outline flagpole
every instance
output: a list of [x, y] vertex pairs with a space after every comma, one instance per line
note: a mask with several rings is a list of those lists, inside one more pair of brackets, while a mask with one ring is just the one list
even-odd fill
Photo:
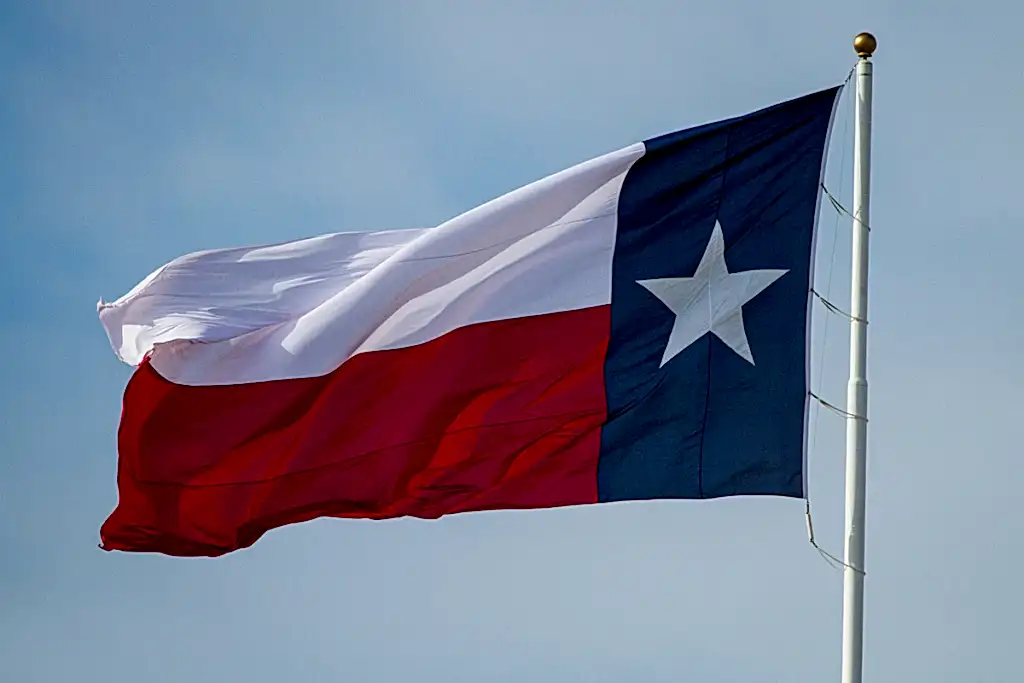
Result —
[[846, 483], [842, 674], [842, 683], [862, 683], [865, 528], [867, 403], [867, 326], [870, 169], [873, 53], [878, 45], [872, 34], [860, 33], [854, 40], [854, 47], [858, 55], [856, 70], [856, 94], [852, 247], [850, 372], [847, 399]]

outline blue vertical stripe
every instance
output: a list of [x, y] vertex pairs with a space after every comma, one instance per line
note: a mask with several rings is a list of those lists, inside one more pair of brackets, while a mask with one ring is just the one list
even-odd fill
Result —
[[[746, 115], [647, 140], [645, 155], [633, 165], [624, 182], [619, 199], [617, 240], [613, 265], [611, 335], [605, 369], [608, 410], [598, 471], [599, 496], [602, 501], [665, 498], [707, 498], [737, 495], [803, 496], [807, 376], [807, 313], [820, 178], [839, 86]], [[744, 328], [756, 363], [752, 365], [710, 333], [659, 367], [676, 316], [662, 302], [638, 284], [637, 280], [693, 276], [717, 220], [723, 229], [729, 272], [781, 268], [790, 271], [743, 307]]]

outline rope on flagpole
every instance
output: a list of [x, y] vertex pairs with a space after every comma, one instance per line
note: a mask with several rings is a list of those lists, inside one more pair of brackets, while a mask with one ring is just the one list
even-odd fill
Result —
[[808, 394], [823, 406], [831, 410], [845, 419], [859, 419], [867, 422], [867, 417], [858, 416], [848, 412], [825, 400], [813, 392], [808, 392]]
[[[820, 294], [815, 288], [811, 288], [811, 294], [815, 296], [829, 312], [849, 318], [849, 315], [828, 300], [831, 293], [838, 238], [838, 227], [841, 216], [849, 214], [839, 199], [834, 196], [822, 181], [821, 189], [835, 210], [835, 219], [832, 228], [832, 245], [828, 264], [825, 287], [825, 295]], [[832, 569], [839, 570], [846, 566], [844, 562], [820, 546], [815, 537], [809, 499], [806, 499], [805, 513], [808, 538], [811, 545]], [[825, 316], [822, 333], [822, 346], [818, 366], [818, 377], [819, 393], [824, 383], [825, 354], [830, 316]], [[821, 398], [814, 392], [808, 393], [817, 403], [847, 418], [847, 413]], [[847, 145], [841, 146], [839, 187], [844, 187]], [[820, 409], [815, 412], [813, 423], [814, 427], [810, 451], [815, 452], [819, 429]], [[846, 91], [856, 71], [856, 64], [850, 70], [843, 82], [844, 91], [842, 96], [846, 97]], [[849, 134], [850, 116], [845, 116], [842, 139], [845, 143]]]
[[821, 187], [826, 197], [837, 212], [850, 218], [855, 222], [864, 226], [869, 232], [871, 229], [870, 225], [855, 215], [842, 204], [828, 189], [822, 182]]
[[828, 300], [828, 299], [812, 288], [810, 293], [813, 295], [831, 312], [852, 321], [864, 322], [864, 324], [869, 324], [866, 319], [856, 317], [843, 310]]
[[805, 513], [809, 542], [832, 569], [838, 570], [844, 567], [849, 568], [863, 575], [867, 573], [858, 568], [849, 565], [824, 549], [818, 544], [815, 538], [810, 505], [810, 501], [808, 500], [805, 507]]

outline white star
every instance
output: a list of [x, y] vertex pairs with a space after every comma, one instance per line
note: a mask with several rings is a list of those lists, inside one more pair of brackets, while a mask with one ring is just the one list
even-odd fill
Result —
[[750, 363], [754, 362], [743, 324], [742, 307], [788, 271], [784, 270], [753, 270], [729, 274], [724, 257], [724, 238], [720, 224], [716, 222], [711, 238], [694, 275], [687, 278], [668, 278], [641, 280], [637, 282], [660, 299], [676, 316], [670, 336], [661, 361], [661, 367], [683, 350], [709, 332], [714, 334], [739, 355]]

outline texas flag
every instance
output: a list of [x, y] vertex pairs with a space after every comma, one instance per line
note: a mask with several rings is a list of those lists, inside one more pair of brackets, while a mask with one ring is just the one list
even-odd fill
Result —
[[126, 388], [119, 432], [118, 505], [100, 531], [104, 549], [212, 557], [249, 546], [270, 529], [315, 518], [431, 518], [468, 511], [554, 507], [629, 500], [710, 498], [743, 495], [804, 496], [810, 298], [816, 215], [830, 126], [839, 88], [831, 88], [750, 114], [654, 138], [579, 164], [427, 229], [331, 234], [282, 244], [199, 252], [170, 261], [113, 304], [100, 303], [99, 314], [117, 356], [137, 368]]

